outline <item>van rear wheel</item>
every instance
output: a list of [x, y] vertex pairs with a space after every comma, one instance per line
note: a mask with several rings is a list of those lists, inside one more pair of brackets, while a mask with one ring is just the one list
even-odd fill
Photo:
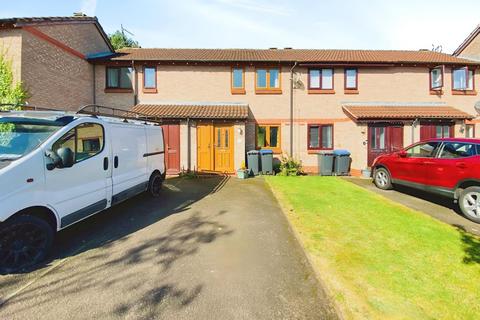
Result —
[[163, 183], [163, 179], [161, 174], [159, 173], [153, 173], [151, 177], [149, 182], [149, 186], [148, 191], [153, 197], [159, 197], [160, 195]]
[[47, 222], [35, 216], [23, 215], [19, 215], [8, 220], [0, 225], [0, 274], [20, 272], [44, 260], [52, 245], [54, 236], [54, 230]]

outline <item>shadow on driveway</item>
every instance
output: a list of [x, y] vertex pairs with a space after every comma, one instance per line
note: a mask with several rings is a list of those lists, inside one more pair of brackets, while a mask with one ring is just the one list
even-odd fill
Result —
[[[130, 236], [140, 230], [150, 228], [158, 221], [190, 209], [192, 204], [220, 190], [227, 181], [228, 177], [216, 176], [202, 179], [201, 183], [196, 179], [175, 178], [167, 180], [161, 197], [153, 198], [145, 193], [83, 221], [61, 232], [57, 235], [51, 257], [42, 265], [27, 273], [14, 275], [0, 276], [0, 308], [14, 304], [15, 313], [27, 311], [33, 300], [36, 307], [51, 303], [53, 299], [88, 291], [100, 292], [102, 288], [112, 288], [122, 283], [134, 282], [149, 272], [161, 273], [170, 270], [176, 262], [197, 252], [201, 245], [210, 243], [221, 237], [232, 234], [233, 230], [219, 222], [213, 215], [194, 212], [168, 226], [167, 231], [156, 235], [148, 232], [148, 237], [141, 237], [130, 241]], [[203, 284], [192, 284], [187, 288], [166, 281], [148, 285], [149, 289], [132, 287], [130, 292], [117, 292], [121, 295], [132, 296], [127, 303], [119, 304], [113, 312], [120, 317], [134, 307], [149, 305], [147, 309], [142, 311], [141, 317], [152, 318], [159, 315], [159, 310], [151, 305], [159, 305], [166, 299], [179, 308], [189, 305], [202, 291]], [[62, 264], [82, 253], [87, 253], [83, 259], [88, 263], [73, 263], [67, 268], [62, 268]], [[55, 276], [46, 283], [42, 283], [41, 278], [55, 268]], [[223, 211], [214, 214], [221, 215], [227, 213]]]

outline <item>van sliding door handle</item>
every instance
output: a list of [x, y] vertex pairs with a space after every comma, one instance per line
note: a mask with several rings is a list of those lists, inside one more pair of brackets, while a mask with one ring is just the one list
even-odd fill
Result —
[[108, 170], [109, 163], [108, 158], [109, 157], [105, 157], [103, 162], [103, 166], [104, 170]]
[[114, 168], [118, 168], [118, 164], [119, 160], [118, 161], [118, 156], [115, 156], [114, 159]]

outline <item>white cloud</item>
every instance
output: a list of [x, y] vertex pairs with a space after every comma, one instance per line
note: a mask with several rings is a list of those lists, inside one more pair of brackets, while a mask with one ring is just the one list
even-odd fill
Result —
[[97, 4], [97, 0], [82, 0], [81, 9], [79, 10], [89, 16], [95, 16], [96, 8]]

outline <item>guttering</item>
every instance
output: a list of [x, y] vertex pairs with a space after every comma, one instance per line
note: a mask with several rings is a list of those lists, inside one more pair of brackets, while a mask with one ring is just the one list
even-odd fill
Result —
[[293, 157], [293, 137], [294, 109], [294, 96], [293, 98], [294, 90], [294, 80], [293, 78], [294, 70], [298, 64], [296, 61], [290, 70], [290, 156]]

